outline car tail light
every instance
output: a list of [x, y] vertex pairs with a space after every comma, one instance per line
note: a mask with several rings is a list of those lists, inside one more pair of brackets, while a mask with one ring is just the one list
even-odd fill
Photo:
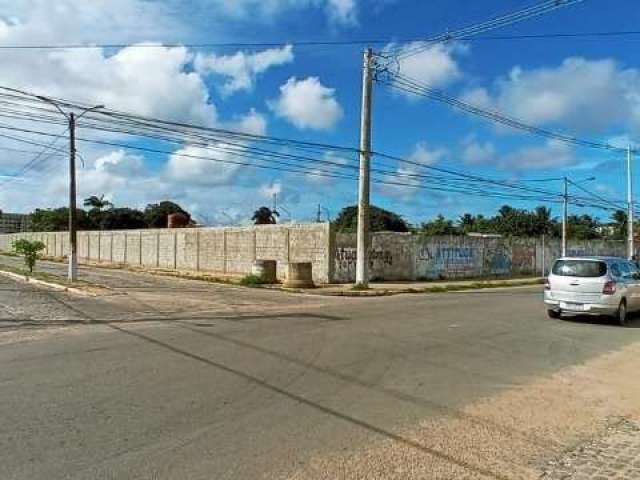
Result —
[[551, 290], [549, 278], [545, 278], [544, 289], [547, 290]]
[[608, 280], [604, 285], [602, 293], [605, 295], [611, 295], [615, 294], [616, 290], [616, 282], [612, 280]]

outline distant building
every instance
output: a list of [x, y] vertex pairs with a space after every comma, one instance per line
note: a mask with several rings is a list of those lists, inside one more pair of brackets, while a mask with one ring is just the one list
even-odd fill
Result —
[[30, 216], [25, 214], [21, 214], [5, 213], [3, 211], [0, 215], [0, 233], [15, 233], [27, 231], [29, 230], [30, 222]]

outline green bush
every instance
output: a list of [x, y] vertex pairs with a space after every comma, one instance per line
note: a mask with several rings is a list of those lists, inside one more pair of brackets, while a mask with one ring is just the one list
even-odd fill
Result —
[[252, 287], [256, 287], [260, 285], [264, 284], [264, 282], [262, 278], [258, 276], [251, 274], [244, 277], [240, 280], [240, 284], [244, 286]]
[[45, 249], [45, 244], [40, 241], [32, 241], [25, 239], [21, 239], [13, 242], [13, 248], [16, 253], [24, 256], [25, 263], [32, 274], [39, 252]]

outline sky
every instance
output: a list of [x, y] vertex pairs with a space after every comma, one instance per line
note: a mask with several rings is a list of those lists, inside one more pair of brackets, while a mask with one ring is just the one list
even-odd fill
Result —
[[[130, 47], [65, 50], [0, 50], [0, 85], [76, 101], [103, 104], [112, 109], [210, 127], [357, 148], [359, 140], [362, 52], [365, 45], [295, 45], [307, 41], [375, 40], [374, 50], [411, 48], [414, 41], [533, 4], [529, 1], [401, 0], [65, 0], [0, 0], [0, 45], [124, 44]], [[639, 35], [601, 37], [473, 40], [433, 46], [399, 63], [400, 72], [477, 105], [497, 110], [536, 126], [623, 146], [634, 142], [640, 135], [640, 94]], [[357, 203], [357, 186], [354, 180], [339, 180], [218, 163], [179, 155], [204, 154], [194, 145], [176, 145], [174, 154], [161, 155], [83, 143], [79, 148], [85, 164], [78, 169], [79, 198], [103, 194], [117, 206], [140, 207], [163, 200], [177, 201], [204, 224], [245, 223], [257, 207], [271, 204], [274, 192], [278, 197], [283, 221], [314, 220], [320, 204], [323, 217], [335, 217], [342, 207]], [[625, 157], [611, 152], [576, 147], [500, 127], [425, 98], [414, 97], [376, 83], [374, 87], [372, 149], [409, 159], [420, 164], [504, 180], [539, 180], [568, 176], [576, 181], [595, 176], [585, 187], [611, 200], [625, 198]], [[0, 209], [10, 213], [66, 205], [68, 180], [67, 159], [56, 154], [22, 176], [15, 176], [39, 149], [17, 152], [25, 147], [0, 137]], [[502, 36], [635, 30], [640, 22], [640, 10], [634, 0], [586, 1], [491, 33]], [[453, 219], [465, 213], [492, 215], [505, 202], [521, 208], [534, 208], [539, 202], [497, 199], [388, 185], [373, 185], [372, 203], [398, 212], [414, 224], [442, 214]], [[275, 43], [279, 46], [195, 48], [180, 46], [201, 43]], [[589, 213], [606, 220], [611, 212], [573, 207], [576, 213]], [[559, 181], [535, 183], [560, 193]], [[172, 44], [162, 48], [139, 48], [148, 43]], [[16, 124], [11, 119], [0, 118], [0, 126]], [[560, 206], [550, 203], [554, 217], [560, 214]], [[62, 128], [38, 125], [60, 135]]]

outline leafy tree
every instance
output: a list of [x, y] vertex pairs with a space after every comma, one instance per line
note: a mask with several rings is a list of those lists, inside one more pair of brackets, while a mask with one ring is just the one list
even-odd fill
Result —
[[[31, 215], [31, 231], [68, 231], [69, 208], [65, 207], [53, 209], [36, 209]], [[92, 219], [88, 216], [87, 212], [81, 209], [76, 209], [77, 223], [79, 229], [92, 229], [97, 227]]]
[[454, 224], [452, 220], [446, 219], [443, 215], [439, 214], [434, 220], [427, 222], [422, 223], [419, 230], [420, 233], [426, 235], [430, 236], [445, 235], [456, 235], [462, 233]]
[[93, 195], [85, 199], [83, 203], [85, 207], [89, 207], [93, 210], [101, 211], [104, 209], [113, 207], [112, 203], [104, 198], [104, 194], [99, 196]]
[[[410, 232], [409, 224], [398, 214], [372, 205], [369, 209], [370, 225], [370, 231], [375, 232], [379, 231]], [[357, 206], [350, 206], [342, 209], [333, 223], [336, 231], [344, 233], [353, 233], [357, 231], [357, 224], [358, 210]]]
[[253, 220], [255, 225], [260, 225], [277, 224], [277, 217], [279, 217], [279, 213], [264, 206], [257, 209], [254, 213], [251, 219]]
[[568, 218], [567, 231], [569, 239], [584, 240], [588, 240], [600, 238], [600, 235], [598, 231], [599, 222], [594, 218], [586, 214], [578, 216], [576, 215], [570, 215]]
[[144, 216], [147, 227], [152, 228], [167, 228], [168, 215], [175, 213], [182, 213], [190, 217], [192, 216], [176, 203], [169, 201], [163, 201], [158, 204], [148, 204], [144, 211]]
[[627, 232], [627, 224], [628, 220], [627, 213], [623, 210], [617, 210], [612, 214], [613, 228], [613, 236], [618, 239], [622, 239], [626, 238]]
[[103, 212], [102, 211], [99, 226], [100, 230], [117, 230], [138, 229], [142, 229], [146, 227], [145, 215], [141, 211], [129, 208], [113, 208]]
[[32, 241], [25, 239], [21, 239], [13, 242], [13, 248], [16, 253], [24, 256], [24, 261], [28, 268], [30, 273], [32, 273], [38, 256], [39, 252], [45, 249], [45, 244], [40, 241]]
[[458, 224], [458, 228], [461, 234], [478, 233], [496, 233], [495, 223], [492, 219], [488, 219], [481, 215], [475, 216], [467, 213], [460, 217]]

